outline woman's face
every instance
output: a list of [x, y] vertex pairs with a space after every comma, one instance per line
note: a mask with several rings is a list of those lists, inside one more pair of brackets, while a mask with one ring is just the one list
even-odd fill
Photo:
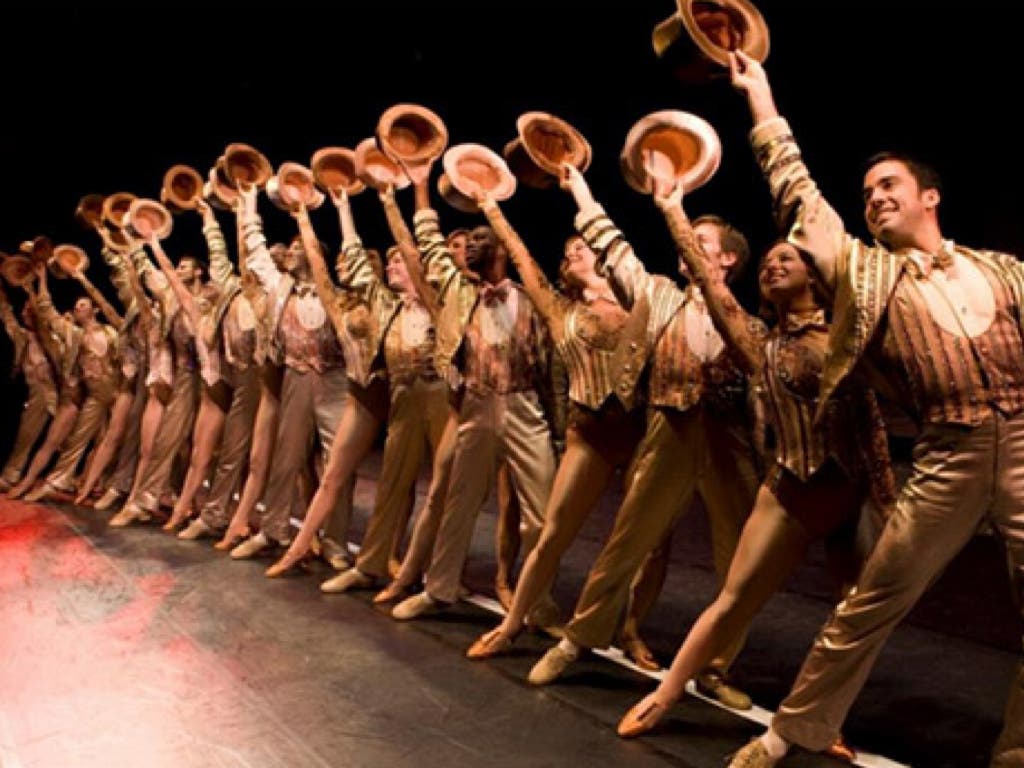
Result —
[[764, 299], [774, 304], [787, 304], [797, 297], [811, 291], [811, 276], [806, 265], [796, 248], [787, 243], [777, 243], [762, 258], [758, 275], [761, 294]]
[[565, 245], [563, 274], [581, 287], [588, 285], [596, 275], [595, 269], [596, 257], [594, 253], [582, 238], [573, 238]]

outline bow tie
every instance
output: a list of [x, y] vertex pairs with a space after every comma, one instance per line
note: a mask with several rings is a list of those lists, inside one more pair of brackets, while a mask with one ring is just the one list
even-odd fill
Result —
[[954, 264], [953, 256], [944, 249], [932, 255], [931, 264], [933, 269], [947, 269]]
[[297, 283], [294, 287], [295, 296], [302, 297], [311, 295], [314, 296], [316, 295], [315, 285], [311, 283], [302, 283]]
[[485, 283], [481, 285], [480, 292], [481, 299], [486, 305], [491, 306], [502, 304], [507, 300], [511, 286], [511, 282], [508, 278], [495, 285]]

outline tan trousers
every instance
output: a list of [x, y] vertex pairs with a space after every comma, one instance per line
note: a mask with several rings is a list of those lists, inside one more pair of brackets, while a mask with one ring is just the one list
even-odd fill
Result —
[[190, 437], [198, 405], [200, 381], [198, 372], [180, 368], [175, 371], [170, 398], [162, 415], [152, 450], [152, 455], [138, 486], [132, 493], [139, 507], [149, 512], [156, 512], [160, 497], [169, 484], [175, 459], [184, 444]]
[[260, 396], [259, 369], [251, 364], [247, 369], [239, 370], [231, 366], [227, 367], [225, 379], [231, 390], [231, 398], [223, 428], [218, 458], [209, 492], [201, 510], [201, 517], [208, 526], [217, 531], [226, 528], [230, 520], [229, 510], [232, 497], [241, 484], [251, 448], [255, 418]]
[[572, 406], [565, 453], [558, 467], [545, 510], [543, 528], [538, 543], [527, 556], [514, 594], [513, 603], [504, 624], [511, 633], [518, 632], [527, 615], [551, 589], [563, 554], [573, 542], [586, 519], [602, 496], [615, 470], [628, 464], [643, 433], [643, 410], [627, 413], [613, 399], [595, 413]]
[[522, 544], [524, 553], [529, 553], [538, 540], [543, 524], [543, 513], [554, 477], [555, 463], [549, 429], [536, 393], [531, 391], [504, 395], [466, 392], [460, 411], [457, 441], [445, 506], [426, 579], [426, 590], [438, 601], [453, 602], [457, 599], [463, 565], [468, 554], [477, 515], [489, 492], [499, 461], [508, 461], [521, 510]]
[[[575, 616], [566, 628], [566, 636], [581, 647], [602, 648], [611, 643], [627, 603], [634, 578], [647, 557], [670, 533], [680, 515], [691, 507], [695, 493], [700, 496], [709, 515], [714, 563], [720, 582], [724, 581], [744, 523], [753, 505], [759, 481], [749, 444], [743, 435], [710, 417], [700, 405], [683, 412], [660, 407], [649, 409], [646, 432], [636, 454], [631, 484], [618, 512], [609, 538], [591, 569], [575, 610]], [[746, 632], [737, 636], [712, 666], [725, 670], [742, 646]]]
[[[783, 738], [817, 752], [834, 742], [848, 711], [862, 687], [887, 637], [927, 588], [971, 538], [986, 515], [1006, 543], [1012, 586], [1019, 606], [1024, 605], [1024, 413], [1008, 419], [998, 413], [975, 429], [950, 425], [926, 426], [914, 448], [912, 473], [854, 589], [840, 602], [812, 646], [789, 696], [782, 703], [771, 725]], [[1020, 675], [1012, 685], [1007, 708], [1007, 718], [993, 757], [992, 766], [1020, 766], [1024, 745], [1024, 692]]]
[[382, 578], [388, 576], [388, 562], [393, 551], [395, 539], [400, 536], [411, 491], [414, 487], [424, 455], [436, 456], [449, 415], [446, 383], [442, 381], [427, 382], [417, 378], [411, 385], [396, 389], [391, 395], [387, 432], [374, 508], [369, 520], [356, 566], [364, 574]]
[[54, 468], [47, 477], [47, 483], [56, 489], [67, 492], [73, 492], [75, 488], [74, 481], [81, 460], [90, 444], [101, 434], [107, 422], [108, 414], [116, 396], [119, 382], [116, 376], [109, 379], [93, 383], [87, 387], [87, 395], [76, 420], [74, 428], [64, 443]]
[[[331, 369], [322, 374], [312, 371], [303, 373], [287, 367], [283, 377], [276, 443], [264, 497], [265, 511], [260, 520], [259, 529], [270, 539], [283, 543], [292, 540], [290, 515], [296, 491], [296, 479], [304, 465], [308, 462], [315, 438], [326, 463], [348, 389], [348, 382], [343, 368]], [[344, 546], [352, 510], [353, 476], [345, 485], [326, 526], [326, 535]]]
[[57, 402], [57, 394], [55, 386], [31, 386], [21, 416], [15, 441], [2, 472], [2, 479], [12, 485], [16, 484], [20, 479], [26, 463], [33, 448], [45, 429], [50, 418], [56, 412]]
[[434, 454], [431, 477], [425, 503], [414, 524], [412, 534], [398, 574], [395, 580], [400, 584], [407, 587], [413, 585], [428, 568], [444, 511], [458, 437], [459, 416], [457, 411], [449, 405], [445, 425]]

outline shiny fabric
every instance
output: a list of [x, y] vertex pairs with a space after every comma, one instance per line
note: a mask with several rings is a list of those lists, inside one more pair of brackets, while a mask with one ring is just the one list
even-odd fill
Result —
[[255, 416], [260, 397], [259, 373], [255, 366], [250, 365], [242, 368], [229, 365], [225, 382], [231, 394], [212, 482], [201, 511], [202, 518], [210, 528], [218, 531], [226, 527], [230, 520], [230, 503], [233, 496], [240, 488], [252, 444]]
[[[265, 509], [259, 528], [270, 538], [283, 543], [291, 540], [290, 511], [295, 492], [295, 479], [308, 461], [312, 435], [327, 462], [348, 389], [348, 381], [343, 368], [332, 368], [321, 374], [311, 371], [304, 372], [288, 367], [284, 370], [276, 441], [264, 498]], [[334, 514], [338, 519], [337, 524], [346, 531], [351, 514], [353, 477], [345, 485]]]
[[462, 570], [467, 556], [477, 516], [491, 488], [499, 461], [508, 461], [521, 510], [522, 551], [527, 554], [536, 543], [543, 525], [543, 514], [555, 473], [555, 464], [549, 429], [536, 395], [533, 391], [483, 395], [467, 390], [460, 410], [457, 441], [443, 517], [440, 524], [426, 581], [427, 591], [439, 601], [454, 602], [457, 598]]
[[[670, 532], [679, 516], [690, 508], [695, 494], [699, 494], [710, 517], [714, 565], [719, 578], [724, 580], [744, 522], [752, 506], [759, 481], [747, 438], [713, 419], [699, 407], [680, 412], [670, 408], [650, 408], [648, 412], [646, 432], [634, 458], [631, 483], [615, 519], [613, 529], [592, 568], [578, 601], [572, 621], [566, 626], [566, 636], [581, 646], [600, 649], [610, 644], [627, 603], [633, 578], [648, 556]], [[714, 664], [725, 669], [742, 646], [746, 630], [734, 637]]]
[[[820, 750], [832, 743], [890, 633], [953, 558], [965, 546], [985, 518], [1006, 543], [1012, 585], [1018, 606], [1024, 606], [1024, 413], [1008, 419], [997, 412], [978, 426], [926, 425], [914, 448], [912, 473], [854, 589], [839, 604], [813, 644], [789, 696], [781, 704], [771, 726], [784, 738], [811, 750]], [[1020, 720], [1006, 720], [997, 751], [1007, 753], [1024, 749]], [[1019, 680], [1012, 684], [1007, 713], [1021, 712], [1023, 692]], [[992, 764], [1001, 764], [997, 754]]]
[[393, 389], [388, 416], [387, 432], [373, 510], [369, 519], [356, 566], [364, 574], [381, 578], [388, 576], [388, 565], [395, 540], [401, 537], [406, 512], [424, 457], [435, 458], [448, 420], [449, 410], [446, 385], [439, 380], [427, 381], [418, 378], [410, 384]]

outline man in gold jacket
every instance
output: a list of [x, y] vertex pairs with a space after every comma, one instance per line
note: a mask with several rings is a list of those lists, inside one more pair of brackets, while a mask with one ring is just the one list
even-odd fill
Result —
[[[837, 607], [816, 640], [788, 697], [783, 701], [769, 731], [736, 754], [731, 767], [771, 766], [784, 756], [791, 743], [819, 751], [831, 744], [890, 633], [987, 517], [1006, 543], [1013, 584], [1019, 603], [1024, 596], [1024, 338], [1021, 315], [1024, 298], [1024, 266], [1012, 256], [960, 247], [942, 237], [938, 220], [941, 187], [935, 171], [907, 157], [884, 152], [868, 161], [863, 187], [866, 224], [876, 243], [870, 246], [851, 236], [811, 179], [786, 121], [778, 115], [767, 77], [759, 63], [740, 53], [733, 55], [731, 65], [733, 85], [746, 94], [754, 122], [752, 144], [791, 244], [809, 254], [834, 295], [833, 318], [819, 404], [821, 410], [849, 375], [861, 375], [915, 418], [921, 429], [915, 445], [913, 470], [857, 584]], [[1003, 729], [992, 755], [992, 768], [1024, 765], [1024, 666], [1012, 686]]]

